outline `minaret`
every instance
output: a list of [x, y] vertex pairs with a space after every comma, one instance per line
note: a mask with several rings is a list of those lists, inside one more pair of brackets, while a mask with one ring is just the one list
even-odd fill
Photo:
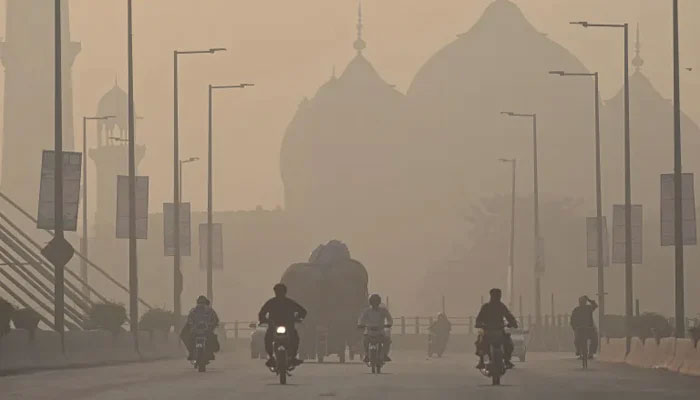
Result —
[[354, 43], [354, 49], [357, 50], [358, 55], [362, 54], [362, 50], [366, 48], [366, 42], [362, 38], [362, 32], [363, 28], [362, 19], [362, 12], [361, 3], [359, 3], [358, 8], [358, 14], [357, 35], [357, 39]]
[[[6, 0], [6, 39], [0, 45], [0, 58], [5, 70], [4, 117], [0, 189], [32, 214], [37, 211], [42, 151], [54, 148], [54, 6], [51, 0]], [[74, 147], [72, 77], [72, 65], [81, 48], [80, 43], [70, 41], [68, 0], [62, 2], [63, 74], [63, 151], [71, 151]]]
[[641, 46], [640, 40], [639, 23], [637, 23], [636, 32], [635, 52], [635, 56], [632, 61], [632, 64], [635, 68], [635, 72], [639, 72], [645, 61], [641, 58], [640, 54]]

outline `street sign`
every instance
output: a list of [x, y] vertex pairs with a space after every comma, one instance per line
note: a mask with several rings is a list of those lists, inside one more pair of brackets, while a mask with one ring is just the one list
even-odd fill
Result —
[[540, 237], [537, 242], [537, 251], [535, 269], [535, 274], [539, 276], [543, 276], [545, 271], [545, 261], [544, 242], [544, 238]]
[[[65, 231], [76, 231], [79, 202], [82, 154], [78, 152], [63, 152], [63, 227]], [[55, 229], [55, 196], [54, 192], [55, 170], [55, 151], [44, 150], [42, 156], [41, 177], [38, 209], [37, 228], [51, 230]]]
[[[223, 270], [223, 248], [222, 225], [221, 223], [212, 223], [212, 237], [213, 249], [212, 269]], [[203, 223], [199, 225], [199, 249], [200, 269], [207, 270], [207, 265], [208, 244], [207, 241], [207, 223]]]
[[[613, 206], [613, 258], [612, 262], [616, 264], [625, 264], [626, 258], [625, 249], [626, 251], [625, 212], [625, 205], [617, 204]], [[643, 222], [642, 205], [631, 205], [632, 217], [631, 225], [632, 229], [632, 264], [642, 264], [642, 228]]]
[[74, 250], [70, 243], [65, 238], [61, 237], [59, 238], [55, 237], [41, 250], [41, 254], [50, 262], [55, 266], [65, 266], [74, 254]]
[[[190, 203], [180, 203], [180, 256], [191, 256], [191, 235], [190, 212]], [[175, 256], [174, 224], [174, 203], [163, 203], [164, 227], [164, 252], [165, 256]]]
[[[148, 218], [149, 178], [145, 176], [137, 176], [135, 182], [136, 191], [135, 195], [136, 203], [136, 239], [147, 239], [148, 229]], [[129, 239], [129, 177], [125, 176], [119, 175], [117, 181], [117, 204], [116, 227], [116, 238]]]
[[[675, 195], [674, 174], [661, 174], [661, 233], [661, 246], [671, 246], [675, 244]], [[697, 245], [695, 212], [694, 193], [694, 177], [692, 173], [684, 173], [682, 176], [682, 201], [683, 233], [683, 245]]]
[[[587, 243], [587, 263], [588, 267], [598, 267], [598, 228], [597, 217], [586, 217]], [[609, 240], [606, 217], [602, 216], [603, 224], [603, 267], [609, 267], [610, 263], [609, 244]]]

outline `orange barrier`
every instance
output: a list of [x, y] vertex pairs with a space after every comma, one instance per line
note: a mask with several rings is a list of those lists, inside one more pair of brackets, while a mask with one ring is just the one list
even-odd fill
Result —
[[670, 363], [669, 370], [675, 372], [679, 372], [685, 360], [692, 357], [696, 350], [693, 343], [691, 339], [676, 339], [676, 343], [675, 354], [672, 362]]
[[603, 339], [601, 345], [600, 360], [606, 362], [620, 363], [624, 363], [626, 354], [626, 339], [622, 338], [623, 339]]
[[696, 376], [700, 376], [700, 347], [695, 347], [693, 351], [689, 351], [686, 353], [686, 357], [680, 369], [681, 374]]
[[672, 363], [675, 356], [676, 342], [675, 338], [668, 337], [666, 338], [662, 338], [660, 341], [655, 359], [652, 364], [652, 368], [670, 369]]

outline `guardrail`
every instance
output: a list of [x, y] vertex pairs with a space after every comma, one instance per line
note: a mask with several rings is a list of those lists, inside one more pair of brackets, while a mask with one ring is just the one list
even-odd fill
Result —
[[[392, 333], [402, 335], [411, 335], [428, 334], [428, 328], [435, 322], [435, 317], [417, 316], [401, 316], [394, 318]], [[230, 322], [221, 322], [227, 337], [237, 339], [252, 332], [251, 324], [256, 324], [256, 321], [244, 321], [237, 320]], [[449, 317], [452, 327], [452, 334], [473, 334], [476, 332], [474, 315], [466, 317]], [[557, 327], [568, 326], [570, 317], [567, 313], [553, 316], [545, 315], [543, 321], [544, 327]], [[524, 329], [532, 329], [535, 323], [532, 315], [523, 316], [517, 317], [520, 327]]]

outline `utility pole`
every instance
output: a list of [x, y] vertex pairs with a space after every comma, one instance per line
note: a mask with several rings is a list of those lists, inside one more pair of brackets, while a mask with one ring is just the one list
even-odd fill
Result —
[[675, 261], [675, 329], [677, 338], [685, 338], [685, 333], [684, 256], [683, 220], [682, 205], [682, 166], [680, 94], [679, 48], [678, 0], [673, 0], [673, 65], [674, 87], [674, 193]]
[[510, 276], [509, 289], [510, 294], [509, 301], [509, 307], [512, 311], [514, 307], [515, 296], [514, 287], [515, 275], [514, 277], [515, 243], [515, 215], [516, 193], [516, 158], [510, 159], [501, 158], [500, 161], [503, 162], [510, 163], [512, 168], [512, 177], [511, 200], [511, 225], [510, 240], [509, 263], [509, 272]]
[[134, 73], [133, 62], [133, 29], [132, 0], [128, 0], [128, 97], [128, 130], [129, 134], [128, 141], [129, 201], [129, 278], [130, 302], [130, 325], [135, 347], [137, 353], [139, 352], [138, 333], [139, 314], [138, 309], [138, 276], [137, 253], [136, 222], [136, 199], [135, 152], [135, 122], [134, 99], [134, 84], [133, 77]]

